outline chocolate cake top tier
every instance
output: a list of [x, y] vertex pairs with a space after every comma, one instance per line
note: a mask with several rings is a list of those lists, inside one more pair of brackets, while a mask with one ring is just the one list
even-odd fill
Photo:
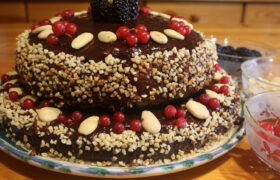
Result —
[[[19, 74], [21, 82], [30, 93], [43, 99], [48, 99], [56, 106], [74, 106], [91, 108], [100, 107], [113, 110], [139, 108], [161, 104], [166, 104], [172, 101], [188, 97], [208, 85], [212, 81], [213, 67], [217, 58], [215, 46], [212, 42], [203, 39], [201, 34], [192, 29], [192, 25], [182, 19], [172, 18], [168, 15], [148, 10], [143, 7], [136, 19], [128, 19], [126, 24], [98, 21], [94, 21], [91, 13], [81, 12], [63, 11], [63, 18], [57, 17], [42, 21], [40, 27], [33, 27], [32, 31], [27, 30], [18, 37], [16, 52], [16, 69]], [[117, 32], [122, 25], [129, 28], [132, 35], [132, 41], [128, 39], [122, 40]], [[143, 32], [148, 41], [141, 44], [142, 39], [138, 35], [139, 30], [135, 29], [138, 24], [142, 24], [148, 29]], [[63, 22], [76, 27], [65, 29], [58, 38], [57, 27]], [[179, 24], [189, 31], [183, 33], [173, 26]], [[133, 41], [134, 37], [138, 37], [138, 42]]]

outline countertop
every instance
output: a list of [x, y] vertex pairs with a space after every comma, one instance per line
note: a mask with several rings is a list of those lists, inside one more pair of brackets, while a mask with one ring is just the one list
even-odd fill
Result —
[[[157, 179], [166, 180], [206, 179], [205, 180], [213, 179], [217, 180], [222, 179], [259, 179], [257, 180], [266, 179], [280, 179], [280, 175], [278, 175], [259, 160], [249, 146], [246, 136], [236, 147], [226, 154], [219, 158], [201, 166], [178, 173], [155, 177], [146, 178], [144, 179], [151, 180]], [[280, 25], [272, 25], [268, 26], [260, 25], [252, 25], [248, 26], [244, 25], [216, 25], [212, 24], [210, 25], [195, 25], [195, 28], [207, 35], [234, 37], [262, 42], [273, 45], [275, 47], [280, 51]], [[42, 180], [53, 179], [65, 179], [70, 180], [75, 179], [79, 180], [86, 179], [95, 179], [68, 175], [49, 171], [32, 166], [11, 157], [0, 150], [0, 180], [21, 180], [38, 179]], [[24, 24], [0, 24], [0, 75], [1, 75], [8, 71], [13, 69], [14, 61], [14, 52], [16, 40], [16, 36], [26, 28], [30, 27], [30, 25]]]

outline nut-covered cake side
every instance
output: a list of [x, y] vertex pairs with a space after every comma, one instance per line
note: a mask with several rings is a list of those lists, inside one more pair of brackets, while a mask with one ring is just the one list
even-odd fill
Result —
[[[216, 142], [228, 137], [230, 131], [242, 122], [240, 115], [241, 106], [238, 91], [235, 83], [231, 78], [216, 62], [217, 57], [214, 43], [204, 39], [201, 34], [193, 30], [193, 26], [183, 19], [152, 11], [147, 7], [140, 7], [138, 11], [136, 0], [95, 1], [91, 3], [92, 11], [73, 12], [72, 10], [66, 10], [54, 18], [41, 20], [40, 24], [32, 26], [31, 30], [26, 30], [17, 38], [16, 59], [16, 71], [3, 74], [0, 89], [0, 116], [2, 126], [8, 137], [21, 146], [31, 151], [31, 154], [57, 158], [71, 162], [88, 163], [99, 166], [137, 166], [167, 163], [176, 160], [180, 160], [195, 153], [212, 147]], [[126, 6], [127, 13], [118, 14], [121, 6]]]

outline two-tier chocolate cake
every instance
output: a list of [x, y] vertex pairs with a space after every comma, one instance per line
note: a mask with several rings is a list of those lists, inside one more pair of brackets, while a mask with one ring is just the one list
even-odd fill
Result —
[[239, 115], [240, 107], [240, 100], [237, 89], [231, 78], [216, 62], [217, 57], [215, 44], [208, 40], [183, 18], [152, 11], [147, 7], [138, 7], [137, 0], [93, 0], [88, 11], [74, 12], [70, 10], [66, 10], [52, 18], [43, 20], [18, 36], [16, 50], [16, 64], [14, 72], [10, 72], [2, 76], [0, 99], [0, 106], [2, 125], [8, 136], [19, 145], [28, 149], [33, 154], [56, 158], [83, 163], [88, 162], [100, 166], [131, 166], [148, 165], [179, 160], [192, 153], [205, 149], [225, 136], [230, 129], [241, 122]]

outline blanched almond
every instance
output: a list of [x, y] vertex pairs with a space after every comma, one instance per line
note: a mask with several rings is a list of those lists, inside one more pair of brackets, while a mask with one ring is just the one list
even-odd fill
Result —
[[157, 16], [159, 15], [159, 12], [154, 11], [150, 11], [150, 13], [149, 14]]
[[211, 98], [215, 98], [220, 99], [220, 98], [219, 94], [211, 90], [205, 89], [207, 90], [205, 90], [207, 95]]
[[14, 84], [19, 81], [17, 80], [19, 79], [14, 79], [9, 81], [8, 81], [3, 84], [2, 86], [5, 87], [5, 85], [9, 83]]
[[159, 13], [159, 17], [160, 16], [166, 19], [170, 19], [172, 17], [170, 15], [163, 13]]
[[143, 110], [141, 117], [142, 121], [142, 125], [144, 129], [148, 132], [153, 133], [158, 133], [161, 129], [161, 125], [159, 121], [155, 115], [150, 111], [145, 110], [144, 112]]
[[15, 71], [10, 71], [6, 73], [7, 75], [12, 76], [17, 75], [19, 74]]
[[41, 26], [33, 30], [32, 33], [36, 34], [41, 32], [47, 29], [52, 29], [52, 26], [50, 25], [45, 25]]
[[47, 29], [43, 31], [38, 34], [38, 38], [41, 39], [47, 39], [48, 36], [53, 33], [53, 30], [51, 29]]
[[50, 107], [45, 107], [43, 108], [37, 110], [37, 111], [39, 119], [46, 122], [50, 122], [56, 120], [59, 115], [61, 112], [58, 108]]
[[166, 29], [165, 28], [164, 33], [171, 38], [177, 39], [180, 40], [184, 40], [184, 36], [176, 31], [172, 29]]
[[52, 24], [56, 22], [61, 20], [63, 18], [61, 16], [58, 16], [50, 18], [50, 20]]
[[88, 118], [83, 121], [80, 125], [78, 129], [78, 131], [80, 134], [87, 135], [91, 134], [97, 127], [98, 126], [99, 118], [98, 116], [92, 116]]
[[214, 74], [214, 80], [220, 80], [223, 76], [221, 73], [217, 72]]
[[72, 48], [77, 50], [83, 47], [93, 40], [94, 37], [92, 33], [84, 32], [86, 33], [83, 33], [78, 36], [73, 40], [71, 44]]
[[207, 119], [210, 115], [210, 114], [206, 106], [198, 102], [191, 100], [190, 100], [186, 103], [186, 107], [189, 112], [194, 116], [199, 119]]
[[116, 34], [110, 31], [102, 31], [98, 33], [98, 38], [101, 42], [106, 43], [111, 43], [117, 40], [117, 38]]
[[159, 44], [166, 44], [168, 42], [168, 38], [162, 33], [157, 31], [151, 31], [150, 34], [151, 37], [153, 41], [154, 41]]
[[10, 88], [9, 91], [10, 92], [14, 91], [18, 93], [18, 95], [22, 95], [23, 91], [22, 88], [14, 87], [15, 88]]

